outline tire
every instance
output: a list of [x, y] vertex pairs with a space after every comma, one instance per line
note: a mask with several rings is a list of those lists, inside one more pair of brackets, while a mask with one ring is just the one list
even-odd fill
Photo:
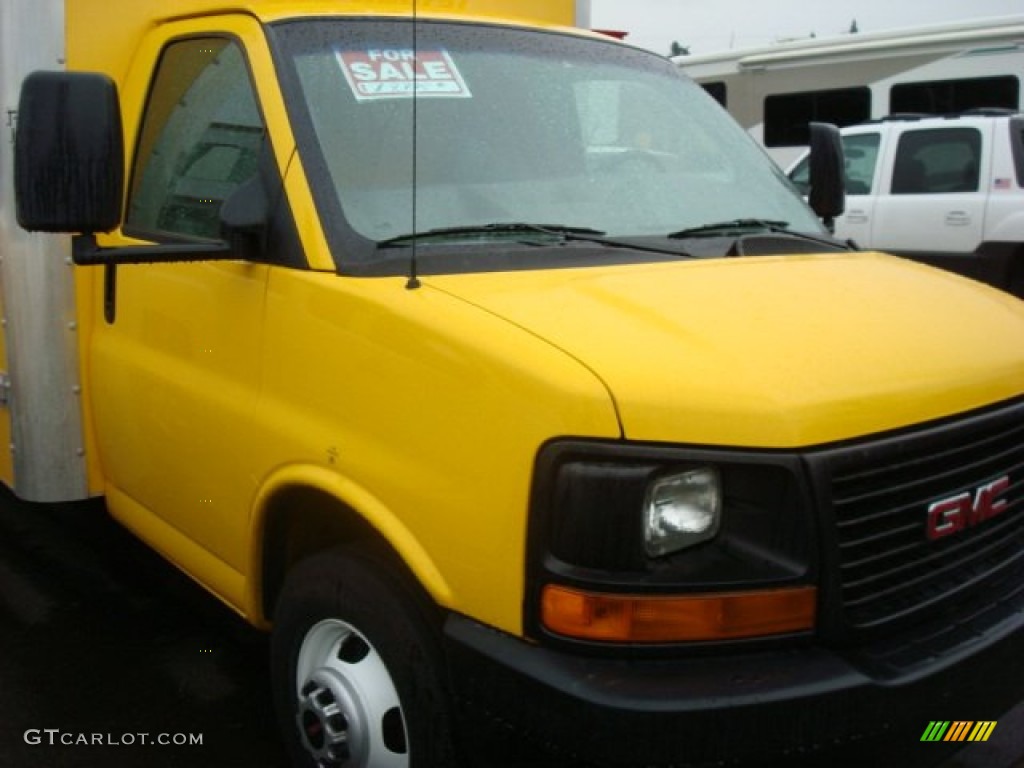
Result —
[[288, 574], [277, 607], [271, 644], [271, 668], [275, 702], [283, 738], [295, 766], [325, 768], [448, 768], [455, 765], [450, 701], [443, 682], [445, 678], [439, 633], [431, 605], [409, 581], [385, 565], [386, 560], [343, 549], [315, 556], [299, 564]]

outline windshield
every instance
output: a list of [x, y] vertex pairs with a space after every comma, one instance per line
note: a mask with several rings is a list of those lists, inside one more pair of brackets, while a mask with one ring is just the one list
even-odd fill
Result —
[[305, 168], [339, 266], [394, 257], [394, 247], [416, 233], [447, 229], [456, 231], [424, 241], [427, 248], [484, 240], [507, 242], [523, 235], [515, 228], [494, 227], [495, 223], [510, 222], [583, 229], [613, 237], [660, 237], [711, 222], [756, 219], [784, 222], [794, 230], [820, 234], [821, 227], [776, 167], [717, 104], [663, 58], [615, 43], [497, 26], [420, 21], [415, 30], [407, 20], [318, 20], [276, 24], [272, 34]]

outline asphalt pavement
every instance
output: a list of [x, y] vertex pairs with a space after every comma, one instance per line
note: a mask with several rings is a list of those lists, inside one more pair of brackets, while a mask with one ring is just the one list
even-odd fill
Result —
[[[110, 520], [98, 502], [63, 505], [25, 505], [0, 488], [0, 765], [15, 768], [116, 768], [126, 766], [161, 768], [244, 766], [251, 768], [284, 768], [286, 762], [277, 735], [271, 704], [267, 636], [254, 630]], [[1000, 719], [990, 741], [970, 746], [944, 762], [941, 768], [1024, 768], [1024, 703]], [[510, 735], [474, 738], [474, 768], [580, 768], [540, 758]], [[841, 762], [834, 756], [808, 764], [834, 766]], [[921, 755], [933, 744], [902, 745]]]

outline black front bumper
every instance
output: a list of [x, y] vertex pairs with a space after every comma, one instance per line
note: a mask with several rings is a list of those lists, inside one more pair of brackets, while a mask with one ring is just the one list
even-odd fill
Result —
[[949, 755], [949, 749], [963, 746], [920, 742], [931, 720], [994, 720], [1024, 698], [1024, 614], [1019, 612], [968, 645], [902, 679], [875, 679], [837, 651], [809, 647], [687, 659], [620, 659], [585, 657], [531, 645], [462, 617], [451, 617], [446, 627], [452, 686], [466, 718], [498, 725], [564, 759], [600, 766], [717, 766], [769, 761], [782, 757], [849, 755], [851, 749], [891, 756], [898, 753], [926, 762]]

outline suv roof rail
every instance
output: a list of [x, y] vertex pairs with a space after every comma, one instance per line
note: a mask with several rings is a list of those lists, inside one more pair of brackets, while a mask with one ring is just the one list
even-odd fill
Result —
[[953, 120], [963, 117], [1011, 117], [1024, 114], [1021, 110], [1012, 108], [994, 107], [976, 107], [956, 113], [894, 113], [877, 118], [866, 120], [855, 125], [869, 125], [890, 122], [910, 122], [922, 120]]
[[998, 117], [1009, 116], [1020, 113], [1017, 109], [997, 107], [979, 107], [966, 110], [960, 113], [960, 116], [985, 116]]
[[914, 121], [924, 119], [933, 118], [939, 116], [932, 113], [893, 113], [879, 118], [879, 122]]

